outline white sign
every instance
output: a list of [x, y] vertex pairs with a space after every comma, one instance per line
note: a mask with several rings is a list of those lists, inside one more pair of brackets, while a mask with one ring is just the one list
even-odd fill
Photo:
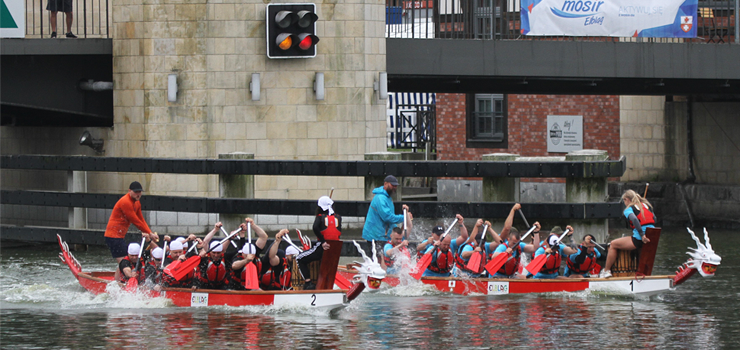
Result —
[[490, 295], [494, 295], [509, 294], [509, 282], [488, 282], [488, 287], [487, 294]]
[[603, 36], [626, 37], [650, 37], [691, 38], [696, 37], [697, 29], [694, 25], [698, 0], [591, 0], [521, 0], [521, 28], [522, 34], [529, 35]]
[[25, 0], [0, 0], [1, 3], [0, 8], [0, 37], [5, 38], [25, 38]]
[[195, 307], [208, 306], [209, 293], [192, 293], [191, 296], [191, 307]]
[[548, 115], [547, 120], [547, 151], [557, 153], [566, 153], [571, 151], [583, 149], [583, 116], [564, 116]]

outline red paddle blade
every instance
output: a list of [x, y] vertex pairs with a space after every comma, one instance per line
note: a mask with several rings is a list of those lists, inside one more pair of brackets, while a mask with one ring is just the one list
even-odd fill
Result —
[[482, 252], [478, 252], [473, 254], [469, 260], [467, 265], [467, 269], [476, 273], [480, 273], [481, 272]]
[[256, 266], [251, 261], [246, 267], [246, 275], [245, 279], [244, 284], [245, 289], [254, 290], [259, 289], [259, 284]]
[[535, 275], [539, 272], [547, 260], [547, 254], [541, 254], [533, 259], [526, 267], [526, 270], [532, 274]]
[[200, 262], [200, 256], [195, 255], [191, 257], [184, 261], [177, 260], [169, 265], [164, 269], [164, 273], [168, 274], [178, 281], [187, 276], [189, 272], [193, 270]]
[[508, 260], [511, 254], [505, 253], [498, 255], [492, 259], [486, 264], [485, 268], [489, 273], [492, 276], [497, 273], [497, 272]]
[[129, 278], [126, 285], [125, 290], [128, 292], [135, 292], [138, 287], [138, 279], [136, 278]]
[[417, 263], [416, 267], [416, 271], [415, 271], [410, 274], [414, 279], [419, 280], [420, 280], [423, 274], [424, 273], [431, 262], [432, 258], [432, 254], [431, 253], [427, 253], [422, 256], [422, 257]]

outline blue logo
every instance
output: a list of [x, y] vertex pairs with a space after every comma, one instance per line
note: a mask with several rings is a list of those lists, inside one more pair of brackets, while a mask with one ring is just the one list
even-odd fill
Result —
[[562, 18], [580, 18], [592, 16], [598, 14], [599, 9], [604, 3], [604, 1], [564, 1], [562, 8], [558, 9], [553, 7], [550, 8], [551, 12], [555, 15]]

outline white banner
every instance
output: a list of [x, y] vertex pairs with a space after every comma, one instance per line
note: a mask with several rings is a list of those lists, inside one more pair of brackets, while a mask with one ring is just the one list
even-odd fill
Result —
[[674, 37], [689, 38], [696, 37], [697, 12], [698, 0], [532, 0], [521, 0], [521, 8], [522, 34], [543, 36], [547, 35], [560, 36], [604, 36], [627, 37]]
[[1, 3], [0, 8], [0, 37], [5, 38], [25, 38], [25, 0], [0, 0]]
[[555, 153], [566, 153], [571, 151], [583, 149], [583, 116], [547, 115], [547, 151]]

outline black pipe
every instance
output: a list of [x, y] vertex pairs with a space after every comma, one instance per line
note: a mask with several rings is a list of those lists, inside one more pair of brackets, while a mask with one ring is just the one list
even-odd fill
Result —
[[695, 98], [692, 94], [689, 98], [687, 106], [687, 132], [688, 164], [688, 168], [689, 174], [688, 179], [685, 181], [689, 183], [694, 183], [696, 180], [696, 176], [694, 172], [694, 166], [693, 161], [695, 153], [694, 149], [693, 134], [693, 103]]

